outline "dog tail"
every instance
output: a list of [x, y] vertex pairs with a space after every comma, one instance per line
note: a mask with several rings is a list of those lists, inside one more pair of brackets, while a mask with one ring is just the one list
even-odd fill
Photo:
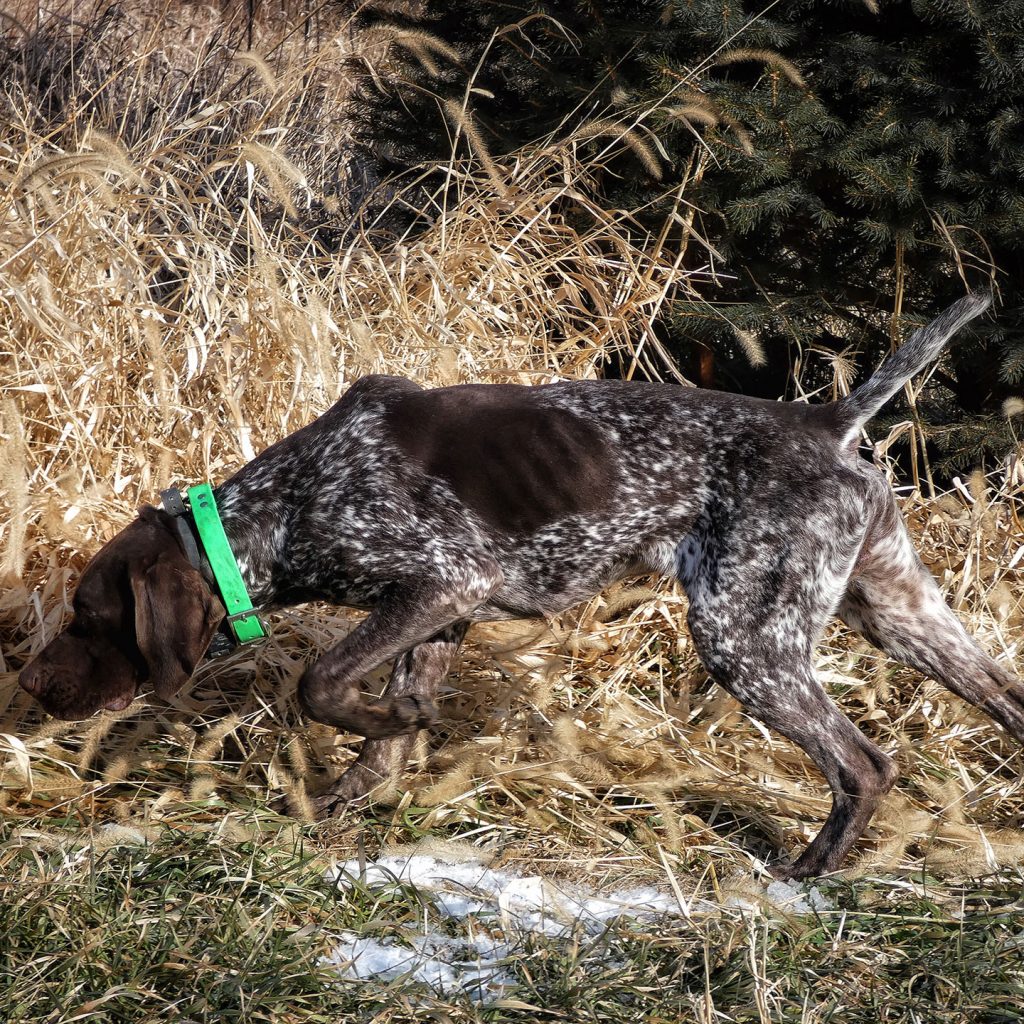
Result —
[[954, 303], [931, 322], [918, 330], [880, 366], [867, 382], [837, 402], [833, 408], [847, 425], [857, 432], [869, 420], [913, 377], [937, 359], [953, 335], [964, 325], [987, 309], [992, 300], [990, 293], [972, 292]]

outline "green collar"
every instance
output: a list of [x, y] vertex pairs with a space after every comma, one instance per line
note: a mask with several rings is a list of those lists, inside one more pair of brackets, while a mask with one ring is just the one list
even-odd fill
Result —
[[236, 560], [232, 552], [218, 512], [211, 485], [206, 483], [188, 488], [186, 497], [201, 545], [227, 613], [226, 621], [237, 644], [245, 644], [264, 639], [266, 632], [251, 602]]

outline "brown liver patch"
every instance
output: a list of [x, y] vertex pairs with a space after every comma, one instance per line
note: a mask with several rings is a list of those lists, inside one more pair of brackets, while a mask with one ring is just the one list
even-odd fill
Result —
[[570, 514], [596, 512], [610, 503], [617, 486], [617, 466], [609, 456], [599, 426], [572, 413], [541, 404], [534, 388], [509, 385], [466, 385], [402, 395], [393, 404], [387, 421], [402, 450], [428, 474], [446, 480], [460, 500], [492, 527], [507, 534], [525, 535]]

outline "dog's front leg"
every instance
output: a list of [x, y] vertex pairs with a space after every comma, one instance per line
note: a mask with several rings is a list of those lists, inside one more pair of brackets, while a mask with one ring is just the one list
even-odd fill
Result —
[[[504, 581], [500, 569], [489, 556], [463, 552], [457, 565], [447, 565], [442, 578], [421, 579], [394, 588], [350, 635], [307, 669], [299, 683], [299, 699], [304, 711], [313, 719], [368, 738], [361, 753], [347, 773], [313, 801], [318, 817], [330, 816], [390, 777], [407, 759], [417, 732], [437, 719], [433, 698], [464, 636], [470, 616]], [[388, 687], [380, 699], [367, 698], [359, 685], [366, 674], [392, 658], [396, 659]]]
[[366, 674], [458, 623], [468, 621], [472, 614], [504, 582], [498, 565], [488, 555], [462, 551], [458, 564], [446, 564], [440, 574], [395, 583], [361, 624], [357, 628], [306, 670], [299, 684], [299, 701], [305, 713], [313, 720], [374, 739], [414, 732], [434, 720], [433, 704], [416, 693], [387, 694], [380, 700], [368, 700], [359, 687]]
[[[370, 793], [376, 787], [392, 780], [401, 772], [409, 758], [415, 741], [415, 732], [406, 732], [399, 735], [365, 740], [357, 758], [339, 779], [313, 799], [316, 815], [321, 818], [336, 815]], [[448, 627], [424, 643], [419, 644], [396, 659], [381, 703], [409, 697], [418, 699], [420, 709], [433, 707], [432, 702], [451, 665], [469, 625], [463, 622]]]

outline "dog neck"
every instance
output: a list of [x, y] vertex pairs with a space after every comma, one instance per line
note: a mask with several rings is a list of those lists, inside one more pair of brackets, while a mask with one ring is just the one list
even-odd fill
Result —
[[246, 481], [233, 477], [215, 489], [214, 494], [224, 531], [251, 600], [256, 607], [265, 608], [282, 604], [275, 581], [287, 560], [285, 556], [288, 517], [284, 501], [274, 494], [246, 485]]

